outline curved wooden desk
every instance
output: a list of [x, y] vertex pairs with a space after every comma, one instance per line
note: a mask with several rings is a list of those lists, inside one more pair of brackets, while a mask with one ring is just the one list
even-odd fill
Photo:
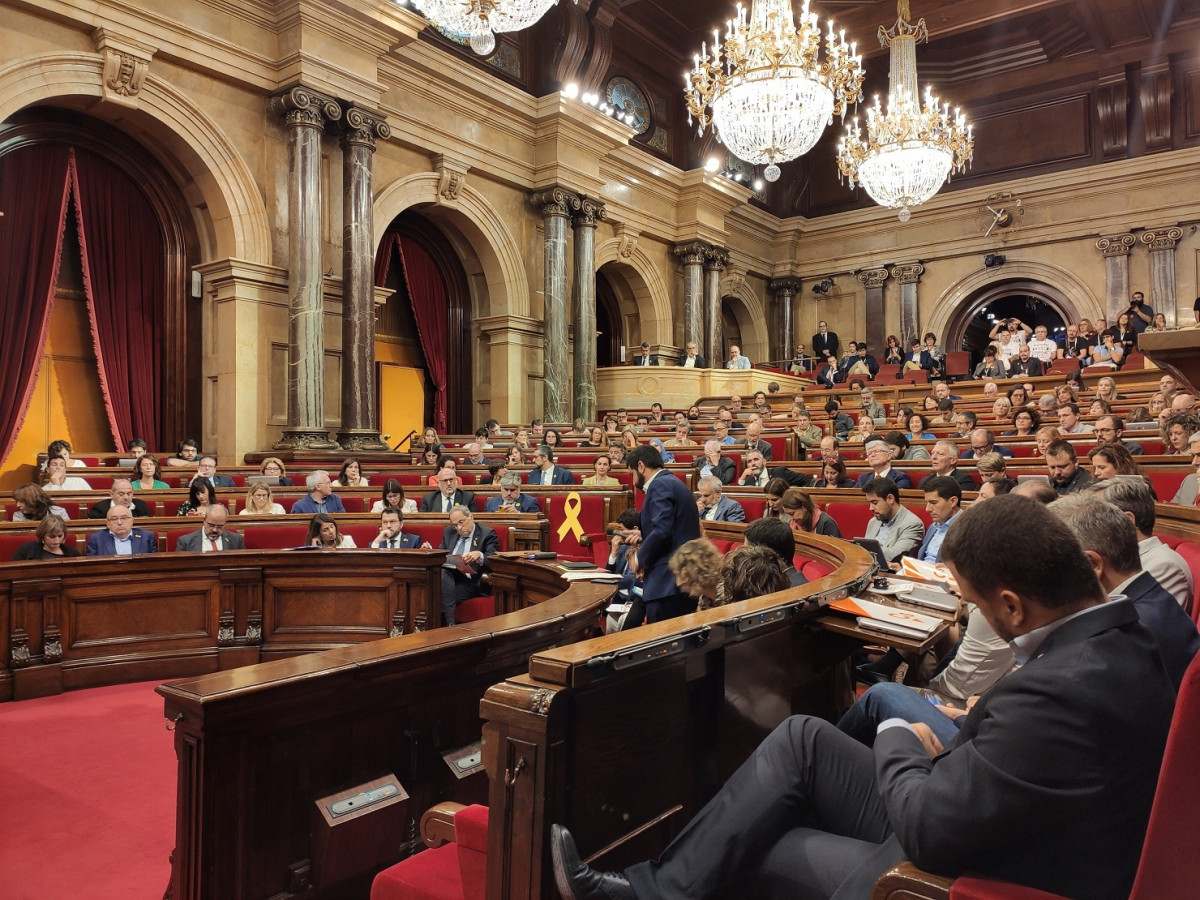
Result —
[[[382, 850], [394, 863], [419, 842], [415, 826], [424, 810], [438, 801], [487, 802], [487, 777], [482, 770], [459, 780], [441, 755], [480, 740], [479, 701], [490, 684], [525, 671], [531, 654], [578, 641], [592, 632], [613, 591], [612, 585], [576, 583], [554, 598], [514, 613], [481, 621], [249, 666], [164, 685], [165, 715], [174, 726], [179, 769], [176, 847], [173, 856], [171, 895], [174, 900], [364, 896], [375, 869], [369, 865], [339, 879], [324, 875], [322, 866], [337, 863], [322, 856], [321, 842], [309, 838], [315, 800], [393, 773], [410, 796], [400, 833], [374, 828], [366, 840], [383, 840]], [[555, 572], [531, 572], [531, 580], [563, 584]]]

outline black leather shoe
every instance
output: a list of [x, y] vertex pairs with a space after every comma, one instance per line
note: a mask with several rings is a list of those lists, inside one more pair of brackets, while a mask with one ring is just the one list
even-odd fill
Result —
[[561, 896], [565, 900], [638, 900], [627, 879], [619, 873], [599, 872], [591, 869], [580, 860], [574, 840], [569, 831], [556, 823], [551, 830], [551, 846], [555, 881]]
[[856, 668], [856, 680], [867, 685], [872, 685], [892, 680], [895, 673], [899, 666], [903, 661], [903, 657], [893, 649], [889, 649], [887, 653], [878, 660], [872, 663], [861, 665]]

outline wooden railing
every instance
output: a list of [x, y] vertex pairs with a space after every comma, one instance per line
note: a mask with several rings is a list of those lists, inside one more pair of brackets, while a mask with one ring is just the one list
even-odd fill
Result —
[[488, 784], [483, 770], [458, 778], [442, 755], [480, 741], [479, 700], [490, 685], [525, 671], [531, 654], [578, 641], [593, 632], [600, 612], [612, 595], [611, 585], [575, 584], [564, 592], [558, 572], [529, 563], [525, 582], [553, 598], [514, 613], [474, 623], [252, 666], [161, 686], [167, 720], [174, 726], [179, 775], [177, 826], [170, 895], [174, 900], [363, 897], [376, 866], [345, 867], [346, 859], [331, 859], [309, 832], [318, 798], [393, 774], [409, 795], [399, 832], [371, 829], [362, 839], [394, 862], [417, 845], [416, 824], [424, 810], [438, 801], [487, 802]]

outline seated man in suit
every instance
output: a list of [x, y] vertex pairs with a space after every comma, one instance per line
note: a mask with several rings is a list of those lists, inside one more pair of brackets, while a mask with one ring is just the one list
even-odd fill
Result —
[[[878, 875], [903, 858], [938, 874], [956, 876], [968, 872], [1059, 894], [1112, 898], [1128, 896], [1137, 868], [1174, 706], [1174, 692], [1153, 638], [1128, 600], [1109, 601], [1077, 539], [1048, 509], [1026, 497], [1008, 495], [974, 506], [945, 540], [945, 560], [963, 593], [1025, 664], [982, 696], [945, 749], [924, 724], [895, 719], [882, 723], [870, 749], [819, 718], [789, 717], [768, 737], [655, 861], [639, 863], [620, 873], [599, 873], [581, 862], [569, 832], [553, 826], [550, 844], [559, 891], [581, 900], [719, 896], [866, 897]], [[1013, 547], [1022, 547], [1022, 565], [1012, 566]], [[1103, 736], [1101, 754], [1087, 735]]]
[[761, 439], [762, 431], [762, 425], [757, 421], [751, 420], [746, 426], [745, 433], [746, 451], [759, 451], [765, 459], [769, 461], [773, 460], [773, 449], [771, 444]]
[[212, 504], [207, 508], [202, 529], [181, 536], [176, 544], [176, 550], [182, 552], [212, 552], [245, 549], [244, 539], [235, 532], [225, 530], [228, 517], [228, 509], [222, 504]]
[[638, 366], [659, 366], [659, 360], [658, 355], [650, 353], [650, 344], [646, 341], [642, 341], [640, 347], [640, 356], [636, 359], [634, 364]]
[[785, 574], [791, 587], [796, 587], [808, 583], [807, 577], [795, 568], [794, 562], [796, 550], [793, 532], [790, 526], [775, 516], [767, 516], [748, 525], [743, 534], [746, 544], [755, 544], [767, 547], [774, 551], [783, 563]]
[[991, 452], [998, 452], [1009, 459], [1013, 456], [1012, 451], [1001, 445], [995, 445], [995, 435], [990, 429], [982, 428], [975, 428], [970, 434], [969, 438], [971, 446], [961, 452], [960, 459], [977, 459]]
[[204, 456], [198, 461], [196, 473], [191, 480], [198, 478], [207, 478], [216, 488], [231, 488], [237, 486], [230, 476], [216, 474], [216, 459], [211, 456]]
[[440, 547], [448, 552], [447, 561], [442, 567], [441, 601], [444, 624], [451, 626], [455, 624], [454, 613], [458, 605], [470, 598], [486, 595], [481, 583], [482, 576], [488, 569], [488, 558], [499, 551], [499, 541], [495, 530], [474, 521], [472, 511], [465, 506], [455, 505], [450, 512], [450, 525], [445, 529]]
[[938, 476], [925, 480], [922, 485], [926, 501], [926, 508], [933, 522], [926, 534], [916, 554], [917, 559], [927, 562], [939, 562], [941, 558], [941, 547], [948, 530], [961, 511], [962, 490], [957, 481], [948, 477]]
[[433, 549], [427, 541], [423, 541], [415, 534], [402, 534], [403, 513], [398, 507], [390, 506], [384, 508], [380, 514], [380, 531], [376, 538], [370, 542], [369, 547], [377, 549]]
[[875, 478], [890, 478], [898, 488], [905, 489], [912, 487], [911, 480], [907, 474], [893, 468], [891, 464], [895, 448], [880, 438], [872, 438], [865, 444], [865, 460], [872, 467], [872, 471], [864, 473], [857, 478], [856, 487], [863, 488]]
[[333, 492], [332, 481], [327, 471], [323, 470], [317, 470], [308, 475], [306, 479], [306, 486], [309, 492], [307, 496], [299, 499], [294, 502], [290, 510], [291, 514], [341, 513], [345, 512], [345, 508], [337, 494]]
[[87, 519], [105, 519], [112, 506], [117, 505], [131, 509], [133, 517], [148, 517], [152, 514], [144, 501], [135, 498], [132, 482], [125, 478], [115, 478], [112, 483], [109, 498], [92, 505], [89, 509]]
[[113, 503], [106, 515], [106, 530], [94, 532], [87, 538], [85, 556], [126, 556], [157, 552], [157, 539], [153, 532], [134, 528], [132, 512], [128, 506]]
[[520, 476], [514, 472], [509, 472], [499, 479], [500, 496], [488, 498], [485, 504], [485, 512], [493, 512], [539, 513], [540, 509], [536, 498], [522, 493]]
[[707, 440], [704, 445], [704, 454], [694, 459], [693, 465], [698, 471], [701, 478], [713, 474], [724, 484], [732, 483], [736, 474], [736, 466], [733, 460], [722, 456], [721, 451], [721, 444], [715, 440]]
[[689, 341], [686, 345], [686, 351], [684, 357], [679, 361], [679, 366], [683, 367], [702, 368], [707, 367], [705, 357], [698, 354], [698, 349], [695, 341]]
[[919, 488], [923, 489], [926, 482], [937, 476], [945, 476], [953, 478], [959, 483], [963, 491], [975, 491], [977, 487], [976, 483], [970, 474], [958, 468], [958, 446], [951, 440], [938, 440], [930, 450], [930, 459], [932, 474], [921, 480]]
[[474, 494], [458, 487], [458, 478], [455, 470], [444, 468], [437, 473], [436, 478], [438, 489], [425, 495], [420, 504], [420, 512], [448, 513], [457, 505], [461, 505], [472, 511], [476, 510]]
[[903, 555], [914, 550], [920, 546], [924, 537], [924, 525], [921, 519], [901, 504], [899, 490], [894, 481], [887, 477], [874, 479], [862, 488], [872, 511], [872, 519], [867, 525], [865, 537], [879, 541], [884, 555], [889, 562], [894, 562]]
[[699, 479], [697, 507], [701, 520], [713, 521], [746, 522], [745, 512], [740, 503], [722, 495], [722, 482], [716, 476], [710, 475]]
[[534, 451], [533, 459], [534, 469], [529, 473], [528, 484], [533, 485], [569, 485], [577, 483], [574, 474], [568, 469], [556, 466], [554, 462], [554, 453], [550, 446], [542, 444]]

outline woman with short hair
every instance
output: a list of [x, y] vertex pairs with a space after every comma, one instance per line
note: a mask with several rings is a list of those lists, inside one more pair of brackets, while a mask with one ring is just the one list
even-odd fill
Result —
[[404, 486], [395, 478], [389, 478], [384, 483], [380, 499], [375, 501], [370, 511], [371, 514], [380, 514], [384, 508], [393, 507], [406, 514], [419, 512], [415, 500], [405, 498]]
[[801, 531], [820, 534], [827, 536], [841, 538], [842, 536], [836, 522], [826, 513], [819, 511], [809, 495], [804, 489], [797, 487], [790, 487], [784, 494], [781, 500], [781, 509], [787, 514], [790, 524], [794, 531]]
[[13, 561], [53, 560], [81, 556], [80, 551], [66, 542], [67, 530], [64, 520], [53, 513], [42, 518], [35, 532], [35, 540], [24, 543], [12, 557]]

